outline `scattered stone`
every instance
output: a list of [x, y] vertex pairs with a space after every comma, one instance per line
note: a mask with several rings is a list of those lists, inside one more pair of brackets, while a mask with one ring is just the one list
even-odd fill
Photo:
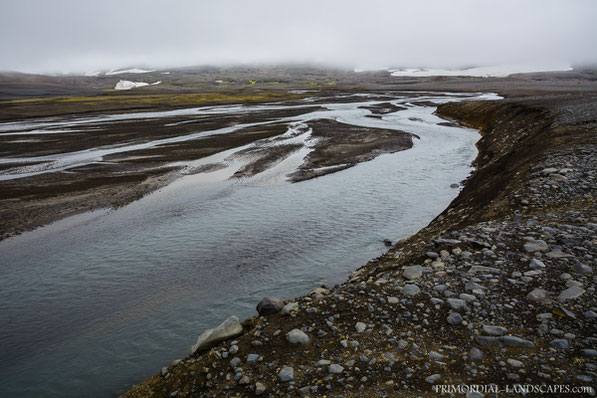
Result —
[[344, 370], [344, 369], [341, 365], [337, 364], [330, 364], [328, 367], [328, 372], [331, 374], [339, 374], [343, 372]]
[[433, 384], [438, 381], [441, 377], [441, 375], [439, 374], [434, 374], [425, 378], [425, 381], [430, 384]]
[[592, 273], [592, 267], [589, 265], [576, 261], [573, 266], [575, 272], [581, 274], [588, 274]]
[[567, 300], [571, 300], [575, 299], [579, 297], [585, 293], [585, 290], [578, 286], [572, 286], [560, 293], [560, 294], [557, 298], [558, 301], [563, 302]]
[[321, 287], [318, 287], [314, 289], [309, 293], [309, 296], [322, 296], [327, 295], [329, 294], [329, 290]]
[[548, 292], [543, 289], [537, 288], [533, 290], [526, 296], [528, 300], [532, 301], [536, 301], [540, 302], [544, 301], [549, 300], [548, 293]]
[[361, 322], [357, 322], [355, 326], [357, 333], [362, 333], [367, 327], [365, 323]]
[[331, 364], [331, 362], [330, 360], [322, 359], [315, 364], [316, 367], [320, 367], [327, 366]]
[[446, 301], [451, 308], [455, 310], [458, 310], [462, 308], [466, 305], [466, 303], [463, 299], [448, 298]]
[[471, 360], [476, 361], [476, 362], [481, 361], [484, 355], [482, 351], [479, 349], [475, 347], [472, 347], [469, 353]]
[[419, 292], [420, 294], [420, 289], [417, 285], [413, 284], [406, 284], [402, 289], [401, 293], [407, 296], [416, 296]]
[[272, 296], [267, 296], [262, 299], [257, 306], [257, 310], [260, 315], [265, 316], [273, 314], [280, 312], [283, 307], [284, 307], [284, 303], [279, 298]]
[[256, 383], [255, 384], [255, 395], [259, 396], [264, 394], [265, 390], [266, 392], [266, 387], [262, 383], [258, 382]]
[[240, 335], [243, 331], [242, 325], [238, 317], [232, 316], [215, 328], [206, 330], [199, 336], [196, 344], [192, 348], [192, 353], [202, 351], [220, 342]]
[[483, 273], [499, 273], [500, 271], [498, 268], [486, 266], [480, 266], [476, 265], [471, 267], [468, 271], [468, 273], [473, 274], [478, 273], [476, 272]]
[[476, 296], [471, 294], [463, 293], [462, 292], [459, 296], [459, 298], [463, 300], [468, 303], [469, 302], [473, 302], [476, 300]]
[[294, 380], [294, 371], [293, 367], [289, 366], [283, 366], [277, 376], [279, 381], [282, 382], [288, 382]]
[[501, 336], [506, 334], [507, 333], [507, 329], [506, 328], [501, 326], [487, 325], [483, 325], [482, 330], [482, 334], [490, 336]]
[[308, 344], [310, 340], [307, 334], [302, 331], [303, 330], [298, 329], [294, 329], [287, 333], [286, 334], [286, 338], [289, 343], [294, 344]]
[[416, 266], [410, 266], [405, 268], [402, 275], [405, 279], [410, 280], [414, 280], [420, 278], [422, 275], [422, 267], [418, 265], [414, 265]]
[[235, 368], [241, 363], [241, 359], [237, 357], [235, 357], [231, 360], [230, 361], [230, 366], [231, 368]]
[[242, 385], [246, 385], [250, 383], [250, 379], [247, 375], [243, 375], [239, 381], [239, 384]]
[[447, 319], [447, 322], [451, 325], [458, 325], [462, 324], [463, 320], [462, 316], [458, 313], [457, 312], [453, 312], [451, 313], [450, 313]]
[[523, 246], [524, 251], [528, 252], [526, 253], [531, 253], [539, 251], [548, 251], [549, 247], [545, 241], [541, 240], [528, 240]]
[[537, 259], [534, 258], [530, 260], [529, 266], [530, 268], [535, 269], [545, 268], [545, 264], [541, 261]]
[[550, 346], [561, 349], [567, 349], [569, 346], [569, 342], [565, 339], [555, 339], [550, 342]]
[[534, 347], [534, 343], [530, 341], [522, 339], [518, 337], [514, 336], [478, 336], [475, 340], [479, 345], [488, 346], [497, 346], [520, 347], [529, 348]]
[[285, 304], [281, 311], [281, 315], [289, 315], [293, 312], [297, 311], [299, 307], [299, 304], [295, 302], [292, 302]]
[[427, 253], [426, 251], [426, 256], [431, 259], [433, 260], [438, 258], [439, 257], [438, 253], [432, 251], [428, 251]]

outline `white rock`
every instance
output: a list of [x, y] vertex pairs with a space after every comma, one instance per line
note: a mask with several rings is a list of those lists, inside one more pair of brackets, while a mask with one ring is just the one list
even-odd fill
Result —
[[239, 318], [235, 316], [231, 316], [216, 328], [206, 330], [199, 336], [196, 344], [192, 348], [192, 353], [208, 348], [220, 342], [237, 336], [242, 334], [243, 329], [241, 324]]
[[299, 307], [299, 304], [295, 302], [291, 302], [284, 305], [284, 306], [281, 311], [281, 315], [290, 315], [291, 313], [292, 312], [297, 311]]

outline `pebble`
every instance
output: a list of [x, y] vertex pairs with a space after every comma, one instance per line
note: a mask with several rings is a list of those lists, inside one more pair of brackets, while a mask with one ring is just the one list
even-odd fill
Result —
[[414, 266], [412, 266], [406, 267], [403, 271], [403, 277], [408, 280], [415, 280], [421, 277], [422, 275], [422, 267], [418, 265]]
[[462, 308], [466, 305], [466, 303], [463, 299], [448, 298], [446, 301], [451, 308], [455, 310], [458, 310]]
[[285, 304], [281, 311], [281, 315], [289, 315], [293, 312], [297, 311], [299, 307], [299, 304], [295, 302], [292, 302]]
[[288, 382], [294, 380], [294, 371], [293, 367], [289, 366], [283, 366], [277, 376], [279, 381], [282, 382]]
[[561, 349], [567, 349], [569, 346], [569, 342], [565, 339], [555, 339], [550, 342], [550, 346]]
[[507, 332], [507, 328], [501, 326], [489, 325], [483, 325], [482, 330], [482, 334], [490, 336], [501, 336], [506, 334]]
[[530, 341], [522, 339], [518, 337], [514, 336], [479, 336], [474, 339], [478, 344], [486, 346], [498, 346], [521, 347], [525, 347], [530, 348], [534, 347], [534, 343]]
[[260, 315], [265, 316], [273, 314], [280, 312], [284, 305], [284, 303], [279, 298], [272, 296], [267, 296], [262, 299], [257, 306], [257, 310]]
[[407, 296], [416, 296], [421, 291], [419, 287], [417, 285], [413, 284], [406, 284], [402, 289], [401, 293]]
[[266, 391], [266, 386], [259, 382], [258, 382], [256, 383], [255, 384], [255, 395], [259, 396], [264, 394], [263, 393]]
[[343, 372], [345, 368], [338, 364], [330, 364], [328, 367], [328, 372], [331, 374], [339, 374]]
[[242, 385], [246, 385], [250, 383], [250, 378], [248, 377], [249, 376], [243, 375], [239, 381], [239, 384]]
[[361, 322], [357, 322], [355, 326], [357, 333], [362, 333], [367, 327], [365, 323]]
[[294, 329], [287, 333], [286, 334], [286, 338], [289, 343], [294, 344], [308, 344], [310, 340], [308, 335], [301, 330], [299, 329]]
[[441, 375], [439, 374], [434, 374], [425, 378], [425, 381], [430, 384], [433, 384], [441, 378]]
[[484, 352], [479, 349], [475, 347], [472, 347], [469, 353], [471, 360], [476, 361], [481, 361], [484, 355], [483, 353]]
[[529, 266], [530, 268], [535, 269], [545, 268], [545, 264], [541, 261], [537, 259], [534, 258], [530, 260]]
[[533, 240], [531, 239], [526, 242], [523, 246], [524, 251], [528, 253], [533, 253], [539, 251], [547, 251], [550, 249], [546, 242], [542, 240]]
[[462, 324], [463, 320], [462, 316], [458, 313], [457, 312], [453, 312], [451, 313], [450, 313], [447, 319], [447, 322], [451, 325], [458, 325]]
[[546, 290], [538, 288], [537, 288], [533, 290], [526, 296], [528, 300], [533, 301], [540, 301], [544, 300], [548, 298], [548, 294]]
[[579, 297], [585, 293], [585, 290], [578, 286], [572, 286], [560, 293], [560, 294], [557, 298], [558, 301], [562, 302], [575, 299]]
[[233, 368], [237, 367], [241, 362], [241, 359], [237, 357], [235, 357], [231, 360], [230, 361], [230, 367]]

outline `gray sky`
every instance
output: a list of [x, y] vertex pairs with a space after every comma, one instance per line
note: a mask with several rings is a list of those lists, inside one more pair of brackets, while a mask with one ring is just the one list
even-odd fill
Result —
[[245, 0], [241, 1], [219, 0], [0, 0], [0, 70], [16, 70], [30, 72], [84, 72], [128, 66], [166, 67], [205, 64], [248, 63], [310, 62], [351, 67], [414, 66], [449, 67], [506, 64], [539, 64], [544, 65], [597, 62], [597, 1], [591, 0], [437, 0], [380, 1]]

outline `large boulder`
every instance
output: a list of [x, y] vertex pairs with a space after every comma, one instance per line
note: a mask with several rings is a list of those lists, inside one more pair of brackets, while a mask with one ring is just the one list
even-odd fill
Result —
[[262, 299], [257, 306], [257, 310], [260, 315], [265, 316], [273, 314], [280, 312], [284, 305], [283, 301], [276, 297], [272, 296], [267, 296]]
[[199, 336], [196, 344], [192, 348], [192, 353], [199, 352], [209, 348], [220, 342], [237, 336], [242, 334], [243, 328], [239, 318], [235, 316], [232, 316], [215, 328], [206, 330]]

